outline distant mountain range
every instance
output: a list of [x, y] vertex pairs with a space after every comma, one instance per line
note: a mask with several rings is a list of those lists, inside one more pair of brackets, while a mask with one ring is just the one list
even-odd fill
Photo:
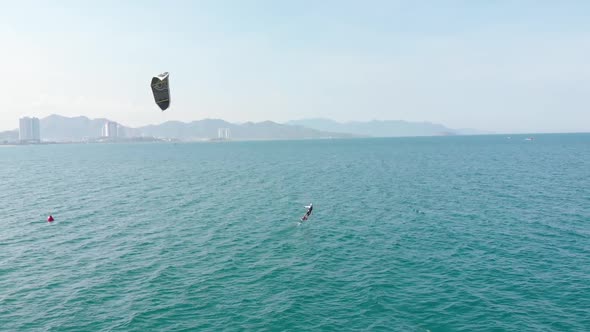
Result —
[[102, 129], [107, 119], [103, 118], [95, 119], [90, 119], [84, 116], [72, 117], [73, 118], [56, 115], [50, 115], [50, 116], [40, 119], [40, 131], [42, 140], [49, 141], [80, 141], [92, 138], [100, 137]]
[[185, 140], [193, 140], [213, 138], [217, 138], [219, 128], [229, 128], [232, 139], [245, 140], [293, 139], [322, 138], [351, 138], [356, 136], [346, 133], [338, 133], [323, 131], [297, 126], [293, 126], [267, 121], [257, 123], [249, 122], [242, 124], [234, 124], [218, 119], [206, 119], [187, 123], [176, 121], [170, 121], [157, 125], [152, 125], [136, 128], [126, 128], [127, 136], [145, 136], [175, 138]]
[[[318, 118], [290, 121], [284, 124], [268, 121], [253, 123], [234, 124], [220, 119], [206, 119], [187, 123], [178, 121], [170, 121], [157, 125], [151, 125], [135, 128], [128, 127], [118, 124], [123, 137], [150, 137], [186, 140], [204, 140], [217, 138], [219, 128], [228, 128], [232, 139], [242, 140], [300, 139], [374, 137], [429, 136], [488, 134], [490, 133], [469, 129], [452, 129], [439, 124], [423, 122], [389, 121], [351, 122], [342, 123], [327, 119]], [[84, 116], [72, 117], [66, 117], [58, 115], [51, 115], [40, 120], [40, 129], [42, 140], [47, 141], [79, 141], [95, 139], [101, 136], [103, 126], [108, 119], [103, 118], [91, 119]], [[13, 141], [18, 140], [18, 130], [0, 132], [0, 142]]]
[[12, 130], [8, 131], [4, 131], [0, 132], [0, 143], [7, 142], [12, 142], [17, 141], [19, 137], [19, 133], [18, 130]]
[[465, 135], [490, 134], [490, 132], [485, 132], [472, 129], [451, 129], [440, 124], [436, 124], [428, 122], [410, 122], [398, 120], [379, 121], [375, 120], [367, 122], [351, 122], [341, 123], [328, 119], [318, 118], [316, 119], [306, 119], [286, 122], [289, 125], [296, 125], [323, 131], [340, 132], [344, 132], [356, 135], [376, 137], [392, 137], [415, 136], [430, 136], [453, 135]]
[[[206, 119], [188, 123], [177, 121], [170, 121], [157, 125], [151, 125], [135, 128], [127, 127], [120, 124], [119, 128], [125, 137], [151, 137], [170, 138], [184, 140], [202, 140], [218, 138], [218, 128], [228, 128], [232, 139], [241, 140], [295, 139], [322, 138], [351, 138], [356, 136], [348, 133], [335, 133], [316, 130], [299, 126], [294, 126], [267, 121], [256, 123], [250, 122], [242, 124], [233, 124], [219, 119]], [[45, 118], [40, 119], [40, 130], [42, 139], [46, 141], [80, 141], [100, 137], [103, 126], [108, 119], [101, 118], [97, 119], [90, 119], [83, 116], [70, 118], [57, 115], [51, 115]]]

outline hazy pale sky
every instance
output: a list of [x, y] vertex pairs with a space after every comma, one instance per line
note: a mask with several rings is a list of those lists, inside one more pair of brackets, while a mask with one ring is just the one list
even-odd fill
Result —
[[[382, 119], [438, 122], [453, 128], [469, 127], [500, 132], [557, 132], [590, 131], [590, 1], [362, 1], [328, 0], [266, 1], [246, 0], [224, 1], [0, 1], [1, 80], [0, 130], [17, 129], [19, 117], [28, 115], [42, 117], [55, 113], [67, 116], [105, 117], [132, 126], [175, 120], [189, 121], [207, 118], [219, 118], [234, 122], [271, 120], [279, 122], [310, 117], [326, 117], [341, 121]], [[151, 77], [165, 71], [171, 72], [172, 107], [163, 113], [154, 103], [149, 86]]]

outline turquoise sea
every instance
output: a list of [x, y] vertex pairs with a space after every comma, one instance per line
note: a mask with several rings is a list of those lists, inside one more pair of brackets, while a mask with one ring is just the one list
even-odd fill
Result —
[[[160, 143], [60, 145], [0, 147], [0, 331], [506, 331], [588, 331], [590, 327], [590, 134], [535, 135], [535, 141], [524, 141], [525, 136], [488, 136], [171, 144]], [[315, 212], [307, 223], [297, 223], [311, 201]], [[47, 214], [53, 214], [57, 221], [46, 223]]]

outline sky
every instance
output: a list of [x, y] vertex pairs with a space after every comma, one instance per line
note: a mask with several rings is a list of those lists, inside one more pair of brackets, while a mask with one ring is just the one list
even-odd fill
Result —
[[[171, 120], [191, 121], [214, 117], [236, 123], [269, 120], [280, 122], [308, 118], [328, 118], [339, 121], [396, 120], [436, 122], [454, 128], [472, 128], [497, 132], [590, 132], [590, 1], [481, 1], [309, 0], [287, 1], [264, 0], [160, 1], [12, 1], [0, 0], [0, 71], [0, 130], [15, 129], [21, 116], [44, 117], [51, 114], [108, 118], [128, 126], [155, 124]], [[170, 72], [171, 108], [162, 113], [154, 103], [149, 84], [151, 77], [165, 71]]]

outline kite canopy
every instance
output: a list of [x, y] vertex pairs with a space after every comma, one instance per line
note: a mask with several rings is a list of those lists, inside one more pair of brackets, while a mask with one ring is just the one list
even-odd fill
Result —
[[151, 86], [155, 101], [162, 111], [166, 110], [170, 104], [169, 79], [169, 72], [165, 72], [161, 74], [152, 78], [151, 82]]

